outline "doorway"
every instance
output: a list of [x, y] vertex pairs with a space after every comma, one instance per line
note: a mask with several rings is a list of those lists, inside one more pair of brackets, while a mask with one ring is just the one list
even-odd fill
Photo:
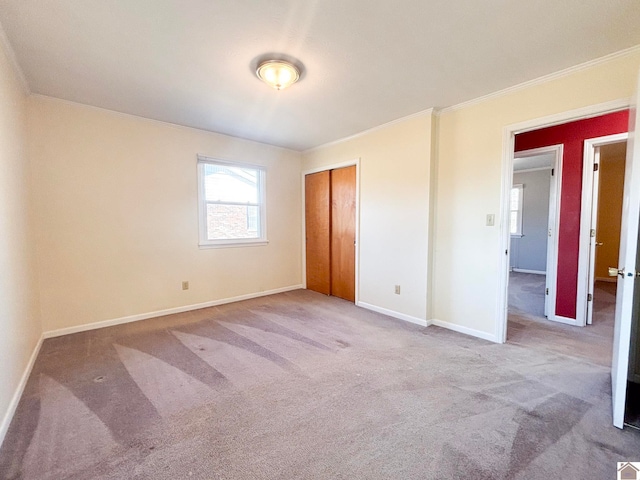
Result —
[[609, 268], [617, 268], [620, 249], [623, 195], [625, 174], [628, 132], [585, 140], [584, 147], [584, 166], [582, 194], [582, 204], [586, 206], [581, 212], [580, 233], [580, 246], [578, 276], [578, 293], [577, 318], [582, 326], [592, 324], [595, 316], [601, 321], [609, 322], [613, 329], [613, 318], [615, 313], [617, 274], [609, 275]]
[[332, 295], [355, 303], [356, 299], [357, 197], [357, 165], [341, 166], [315, 172], [309, 172], [304, 175], [304, 219], [306, 288], [328, 295]]
[[[622, 225], [623, 221], [624, 183], [627, 170], [627, 135], [623, 134], [593, 139], [585, 142], [585, 164], [592, 173], [591, 198], [586, 197], [584, 201], [591, 201], [591, 217], [583, 219], [590, 234], [588, 252], [586, 287], [592, 300], [586, 304], [587, 322], [592, 328], [607, 329], [613, 337], [616, 326], [614, 321], [617, 313], [619, 285], [628, 274], [624, 268], [619, 271], [620, 244], [624, 234]], [[625, 406], [618, 406], [619, 411], [616, 415], [616, 393], [613, 397], [614, 411], [614, 424], [619, 427], [626, 425], [640, 430], [640, 344], [638, 340], [638, 308], [640, 304], [640, 290], [636, 287], [633, 292], [633, 310], [628, 360], [628, 373], [622, 381], [626, 383]], [[636, 273], [640, 259], [636, 256]]]
[[[522, 236], [511, 237], [511, 272], [509, 276], [509, 308], [508, 315], [509, 341], [527, 346], [538, 347], [586, 358], [596, 363], [609, 366], [612, 353], [616, 300], [616, 277], [608, 276], [608, 268], [618, 264], [621, 231], [622, 207], [626, 160], [626, 133], [585, 140], [582, 215], [585, 223], [582, 227], [580, 254], [579, 292], [586, 292], [583, 305], [578, 305], [576, 320], [555, 316], [555, 301], [545, 303], [554, 293], [555, 279], [545, 285], [544, 274], [555, 271], [555, 267], [548, 267], [546, 272], [538, 271], [542, 266], [540, 232], [536, 232], [531, 221], [527, 222], [527, 214], [543, 224], [542, 203], [548, 190], [544, 190], [548, 173], [540, 167], [522, 170], [523, 160], [518, 152], [514, 156], [513, 184], [522, 186], [524, 215]], [[517, 245], [528, 236], [533, 238], [528, 243], [539, 242], [538, 246], [524, 251]], [[550, 220], [548, 234], [550, 243], [556, 232], [554, 222]], [[551, 320], [573, 326], [555, 328]], [[543, 158], [530, 157], [527, 161], [544, 162]], [[522, 263], [522, 254], [528, 254], [527, 263]], [[531, 270], [516, 268], [523, 265], [530, 266]], [[584, 330], [574, 328], [588, 326]], [[543, 314], [543, 305], [547, 306]]]
[[[627, 383], [632, 371], [634, 358], [630, 354], [635, 350], [638, 354], [637, 323], [635, 327], [634, 342], [631, 342], [632, 318], [637, 320], [640, 301], [637, 297], [640, 272], [640, 255], [637, 250], [639, 243], [640, 193], [634, 186], [640, 183], [640, 143], [630, 141], [624, 176], [623, 201], [619, 255], [616, 267], [610, 269], [617, 278], [613, 345], [609, 345], [610, 356], [606, 365], [611, 367], [613, 424], [622, 429], [624, 420]], [[568, 130], [574, 129], [565, 145], [565, 155], [571, 149], [571, 162], [564, 158], [562, 162], [570, 173], [584, 181], [594, 171], [577, 164], [578, 155], [589, 142], [596, 144], [598, 134], [613, 136], [623, 134], [628, 138], [628, 129], [640, 124], [640, 115], [637, 110], [628, 110], [622, 102], [613, 102], [546, 118], [513, 125], [506, 127], [503, 146], [503, 178], [504, 182], [501, 218], [508, 216], [509, 196], [512, 180], [514, 151], [518, 151], [516, 135], [535, 133], [545, 129], [544, 135], [566, 135]], [[566, 282], [563, 303], [559, 299], [556, 306], [578, 320], [577, 311], [582, 307], [585, 314], [587, 298], [577, 298], [578, 282], [585, 293], [590, 283], [587, 276], [589, 268], [582, 267], [581, 275], [576, 275], [575, 269], [565, 267], [579, 264], [578, 251], [582, 257], [587, 251], [589, 261], [595, 262], [595, 253], [581, 247], [586, 237], [578, 235], [583, 228], [582, 215], [591, 215], [591, 203], [584, 202], [582, 195], [593, 194], [593, 188], [581, 189], [574, 182], [563, 181], [563, 187], [571, 185], [570, 193], [561, 197], [561, 212], [560, 225], [565, 220], [565, 227], [571, 226], [564, 239], [571, 248], [561, 247], [566, 252], [577, 252], [565, 256], [562, 266], [558, 266], [558, 286]], [[502, 220], [502, 266], [504, 274], [499, 302], [506, 307], [501, 313], [504, 323], [498, 322], [496, 336], [504, 343], [507, 337], [509, 250], [509, 224]], [[572, 332], [591, 332], [594, 327], [582, 329], [558, 325]], [[520, 143], [520, 149], [531, 143], [532, 135], [525, 141]], [[587, 236], [586, 243], [595, 237], [594, 244], [599, 242], [594, 231], [594, 236]], [[580, 156], [586, 160], [588, 149]], [[558, 258], [564, 257], [560, 248]], [[586, 224], [591, 227], [591, 217]]]
[[[591, 204], [583, 199], [583, 195], [590, 191], [591, 183], [585, 184], [590, 178], [588, 168], [585, 164], [585, 145], [589, 139], [595, 140], [604, 135], [627, 134], [629, 126], [629, 109], [619, 108], [598, 115], [593, 112], [573, 116], [568, 113], [563, 122], [555, 118], [550, 122], [535, 121], [509, 128], [505, 143], [505, 172], [504, 207], [509, 208], [509, 193], [513, 186], [514, 159], [524, 152], [562, 145], [562, 150], [557, 163], [558, 173], [562, 177], [558, 185], [557, 230], [550, 229], [554, 243], [557, 236], [557, 252], [552, 256], [548, 256], [548, 261], [555, 260], [556, 264], [554, 268], [547, 267], [547, 272], [555, 272], [556, 278], [548, 283], [545, 288], [547, 318], [563, 323], [582, 326], [586, 324], [587, 276], [588, 270], [580, 257], [585, 254], [585, 240], [581, 218], [586, 212], [590, 214], [590, 208], [583, 207]], [[509, 225], [503, 222], [504, 280], [504, 323], [498, 325], [497, 337], [506, 342], [506, 331], [508, 311], [508, 286], [510, 257], [513, 253]], [[509, 215], [509, 210], [503, 212], [503, 218]], [[587, 230], [587, 248], [589, 230]]]
[[[614, 332], [617, 274], [609, 276], [609, 267], [617, 266], [620, 244], [623, 194], [625, 173], [627, 132], [584, 140], [581, 208], [580, 213], [580, 240], [578, 258], [575, 319], [556, 314], [556, 288], [560, 285], [557, 278], [558, 238], [560, 210], [560, 190], [562, 183], [562, 145], [517, 152], [513, 155], [513, 172], [510, 203], [510, 248], [508, 312], [509, 326], [516, 329], [531, 328], [531, 321], [549, 320], [576, 326], [592, 325], [594, 317], [598, 320], [597, 337], [604, 340], [600, 350], [606, 357], [611, 346]], [[580, 335], [574, 331], [571, 335]]]
[[509, 311], [517, 314], [555, 320], [555, 298], [558, 218], [559, 214], [559, 191], [561, 187], [561, 173], [562, 144], [519, 152], [514, 155], [510, 205], [510, 220]]

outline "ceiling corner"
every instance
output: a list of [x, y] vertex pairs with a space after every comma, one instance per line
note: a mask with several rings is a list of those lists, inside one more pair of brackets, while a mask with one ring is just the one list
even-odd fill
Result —
[[15, 74], [25, 95], [31, 95], [31, 90], [21, 67], [17, 60], [14, 50], [1, 23], [0, 24], [0, 47], [4, 52], [13, 68]]

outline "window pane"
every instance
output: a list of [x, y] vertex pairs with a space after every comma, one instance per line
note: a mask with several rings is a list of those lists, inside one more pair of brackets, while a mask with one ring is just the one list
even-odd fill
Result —
[[518, 210], [519, 208], [519, 188], [515, 187], [511, 189], [510, 204], [510, 210]]
[[247, 209], [247, 231], [252, 232], [256, 232], [257, 234], [259, 224], [258, 223], [258, 207], [248, 206]]
[[207, 239], [212, 240], [259, 238], [259, 218], [258, 211], [259, 207], [255, 206], [207, 204]]
[[237, 203], [248, 203], [257, 204], [258, 200], [259, 170], [255, 169], [243, 168], [220, 165], [204, 164], [204, 181], [205, 197], [206, 201]]
[[510, 212], [510, 233], [515, 235], [518, 231], [518, 213], [517, 211], [514, 211]]

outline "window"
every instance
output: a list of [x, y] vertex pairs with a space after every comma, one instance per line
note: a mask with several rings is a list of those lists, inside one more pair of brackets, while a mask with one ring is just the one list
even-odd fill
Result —
[[523, 184], [516, 184], [512, 186], [510, 197], [510, 234], [513, 236], [522, 236], [522, 214], [523, 192]]
[[265, 193], [265, 169], [262, 167], [225, 162], [198, 155], [199, 207], [200, 229], [199, 245], [203, 247], [214, 247], [263, 244], [267, 243], [266, 234]]

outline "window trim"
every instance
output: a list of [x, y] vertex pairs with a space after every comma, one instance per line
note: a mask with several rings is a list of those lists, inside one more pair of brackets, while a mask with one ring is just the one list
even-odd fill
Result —
[[[267, 230], [266, 189], [266, 174], [267, 170], [265, 166], [218, 159], [198, 154], [197, 159], [198, 213], [198, 225], [199, 233], [198, 242], [199, 248], [226, 248], [268, 245]], [[207, 239], [207, 213], [204, 186], [204, 164], [253, 169], [259, 172], [258, 187], [258, 212], [259, 234], [258, 238], [249, 238], [227, 239], [211, 240]]]
[[[523, 237], [522, 229], [523, 225], [523, 196], [524, 184], [520, 183], [521, 184], [513, 184], [511, 188], [510, 192], [512, 192], [514, 188], [518, 190], [518, 201], [517, 220], [516, 224], [517, 228], [515, 233], [510, 233], [511, 238], [519, 238]], [[514, 210], [513, 211], [510, 207], [509, 212], [510, 212], [509, 219], [511, 218], [511, 214]]]

